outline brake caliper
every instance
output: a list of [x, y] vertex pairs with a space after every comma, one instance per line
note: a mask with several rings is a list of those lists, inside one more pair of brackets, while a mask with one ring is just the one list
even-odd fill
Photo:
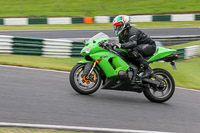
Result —
[[95, 84], [97, 79], [96, 74], [92, 75], [91, 74], [89, 78], [91, 79], [87, 79], [87, 76], [86, 75], [82, 76], [82, 82], [88, 84], [90, 84], [90, 82], [95, 82]]
[[86, 75], [83, 75], [82, 78], [82, 82], [88, 84], [90, 84], [90, 80], [86, 79]]

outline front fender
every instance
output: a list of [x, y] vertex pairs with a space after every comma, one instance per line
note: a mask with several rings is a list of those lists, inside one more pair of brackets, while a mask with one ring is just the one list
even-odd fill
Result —
[[78, 61], [78, 64], [82, 64], [89, 63], [93, 63], [93, 61], [83, 60], [82, 61]]
[[[78, 64], [86, 64], [87, 67], [84, 68], [87, 68], [87, 70], [84, 69], [84, 70], [87, 74], [88, 69], [90, 70], [94, 62], [93, 61], [83, 60], [82, 61], [78, 61]], [[100, 71], [101, 71], [100, 67], [97, 65], [96, 64], [96, 68]], [[91, 64], [92, 64], [92, 65], [91, 66]]]
[[85, 60], [81, 60], [83, 61], [79, 61], [78, 64], [85, 64], [84, 70], [83, 71], [83, 75], [87, 75], [91, 69], [93, 65], [94, 62]]

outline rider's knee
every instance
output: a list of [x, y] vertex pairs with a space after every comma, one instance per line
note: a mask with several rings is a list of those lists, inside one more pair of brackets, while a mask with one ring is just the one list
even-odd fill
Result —
[[140, 56], [139, 52], [135, 51], [132, 51], [131, 54], [132, 57], [136, 59], [138, 59]]

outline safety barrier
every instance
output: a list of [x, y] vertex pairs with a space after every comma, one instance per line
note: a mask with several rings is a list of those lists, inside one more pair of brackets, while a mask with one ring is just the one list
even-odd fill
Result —
[[[115, 16], [97, 16], [93, 17], [59, 17], [41, 18], [0, 18], [0, 25], [22, 25], [39, 24], [66, 24], [85, 23], [108, 23], [112, 22]], [[200, 14], [170, 14], [168, 15], [131, 15], [130, 18], [130, 22], [148, 22], [165, 21], [199, 21], [200, 19]]]
[[[185, 35], [182, 35], [178, 36], [151, 36], [151, 37], [154, 41], [158, 41], [160, 42], [165, 46], [174, 45], [186, 43], [194, 41], [196, 41], [200, 40], [200, 35], [191, 35], [183, 36]], [[118, 37], [113, 37], [109, 39], [111, 40], [110, 41], [113, 43], [117, 43], [119, 42]]]
[[154, 40], [162, 42], [162, 43], [164, 46], [169, 45], [173, 45], [187, 43], [193, 41], [195, 41], [200, 40], [200, 35], [189, 35], [185, 36], [184, 35], [180, 36], [152, 36], [151, 38]]
[[200, 46], [200, 45], [195, 45], [193, 46], [185, 47], [185, 52], [184, 59], [188, 59], [196, 56], [199, 54]]
[[177, 49], [176, 55], [177, 53], [178, 57], [177, 61], [184, 60], [185, 58], [185, 48], [179, 48], [181, 49]]
[[200, 52], [200, 45], [193, 45], [195, 46], [191, 46], [177, 49], [177, 50], [176, 54], [180, 57], [176, 60], [178, 61], [181, 60], [188, 59], [198, 56]]
[[15, 54], [30, 55], [34, 55], [50, 57], [59, 57], [68, 58], [72, 57], [77, 58], [82, 57], [80, 53], [81, 50], [84, 45], [83, 42], [66, 40], [56, 39], [50, 39], [32, 38], [22, 37], [6, 36], [0, 35], [0, 54]]
[[[84, 43], [81, 41], [74, 41], [58, 39], [50, 39], [34, 38], [22, 37], [8, 36], [0, 35], [0, 54], [13, 54], [30, 55], [34, 55], [50, 57], [72, 58], [79, 58], [83, 56], [80, 54], [82, 47], [83, 49]], [[177, 49], [177, 54], [179, 55], [179, 59], [178, 60], [188, 59], [194, 57], [194, 56], [198, 56], [200, 48], [200, 45], [195, 45], [193, 46]]]

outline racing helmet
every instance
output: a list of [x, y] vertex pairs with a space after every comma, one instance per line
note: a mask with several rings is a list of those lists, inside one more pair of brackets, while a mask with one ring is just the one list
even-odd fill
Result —
[[125, 15], [120, 15], [116, 16], [113, 20], [112, 24], [113, 24], [114, 32], [118, 37], [120, 33], [122, 33], [123, 29], [124, 31], [130, 23], [130, 21], [129, 16]]

